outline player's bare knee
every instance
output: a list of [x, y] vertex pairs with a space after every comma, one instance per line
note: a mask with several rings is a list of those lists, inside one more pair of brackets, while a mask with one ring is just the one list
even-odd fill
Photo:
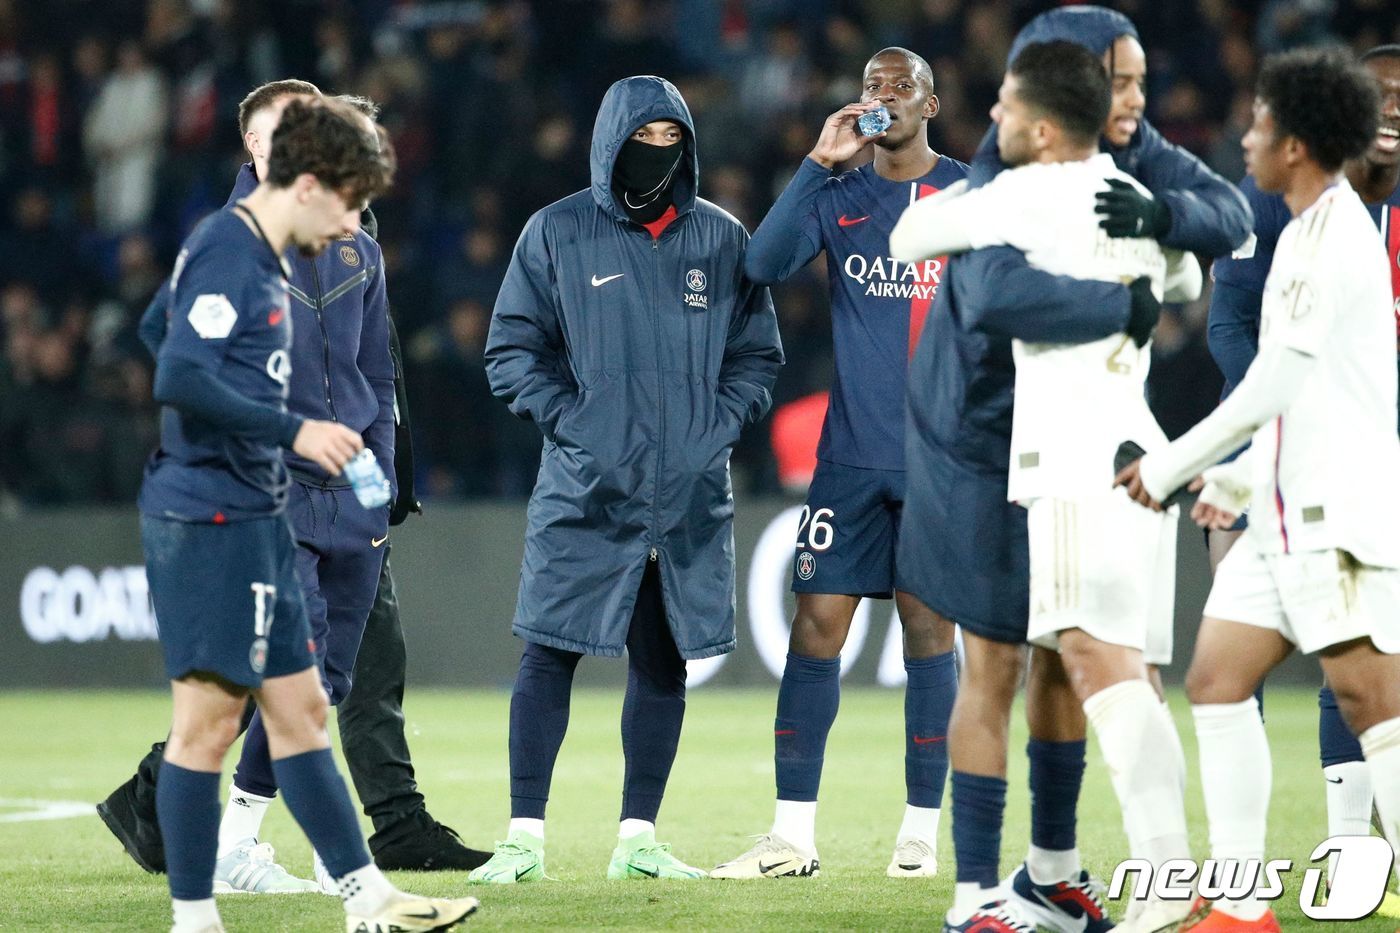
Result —
[[955, 629], [952, 623], [931, 612], [925, 615], [908, 618], [901, 615], [903, 630], [903, 643], [906, 656], [913, 658], [925, 658], [943, 654], [953, 650], [955, 641]]
[[790, 636], [789, 651], [807, 657], [830, 659], [838, 656], [845, 642], [850, 626], [850, 618], [834, 612], [822, 612], [799, 609], [794, 618]]
[[1188, 700], [1194, 705], [1225, 704], [1244, 702], [1252, 695], [1257, 685], [1248, 683], [1236, 676], [1224, 665], [1212, 663], [1193, 663], [1186, 674], [1185, 687]]

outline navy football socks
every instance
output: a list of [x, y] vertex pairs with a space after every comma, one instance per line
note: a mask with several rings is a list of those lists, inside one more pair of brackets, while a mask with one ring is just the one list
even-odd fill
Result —
[[1327, 686], [1323, 686], [1319, 692], [1318, 700], [1319, 710], [1318, 734], [1321, 763], [1324, 768], [1339, 764], [1364, 760], [1361, 745], [1345, 721], [1339, 709], [1334, 692]]
[[301, 753], [273, 761], [272, 766], [286, 805], [321, 858], [332, 877], [338, 878], [369, 865], [371, 860], [358, 820], [358, 815], [345, 783], [336, 766], [329, 748]]
[[249, 722], [238, 761], [234, 773], [234, 785], [242, 791], [264, 797], [276, 797], [278, 789], [272, 766], [267, 734], [260, 711], [256, 711]]
[[838, 711], [840, 692], [840, 658], [822, 659], [808, 657], [789, 652], [779, 690], [774, 730], [775, 738], [775, 770], [778, 800], [816, 801], [819, 786], [827, 737]]
[[512, 818], [544, 819], [554, 765], [568, 725], [572, 679], [581, 654], [527, 642], [524, 650], [512, 695], [510, 709], [509, 746], [511, 809]]
[[160, 769], [155, 794], [157, 812], [165, 850], [168, 882], [172, 897], [177, 900], [203, 900], [213, 897], [212, 887], [217, 855], [218, 830], [220, 818], [220, 773], [189, 770], [163, 760]]
[[954, 651], [928, 658], [904, 659], [907, 681], [904, 706], [906, 738], [905, 768], [907, 805], [933, 809], [941, 808], [948, 768], [947, 726], [956, 697], [957, 681]]
[[1076, 848], [1077, 805], [1085, 769], [1086, 741], [1054, 742], [1031, 739], [1026, 748], [1029, 764], [1029, 783], [1031, 798], [1031, 843], [1040, 849], [1065, 851]]
[[1004, 779], [954, 771], [952, 777], [952, 832], [956, 862], [956, 882], [961, 883], [975, 883], [986, 889], [999, 884], [999, 862], [1007, 783]]

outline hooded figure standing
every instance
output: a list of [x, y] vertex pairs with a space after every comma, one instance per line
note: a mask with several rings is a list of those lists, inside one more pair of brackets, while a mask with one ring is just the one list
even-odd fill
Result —
[[699, 878], [706, 873], [681, 862], [655, 840], [655, 820], [678, 745], [685, 704], [686, 661], [723, 654], [735, 648], [733, 510], [728, 461], [742, 426], [765, 413], [783, 356], [770, 295], [743, 276], [748, 234], [733, 216], [697, 197], [698, 167], [692, 115], [675, 87], [660, 77], [640, 76], [617, 81], [605, 95], [595, 123], [591, 151], [592, 186], [534, 213], [522, 232], [496, 302], [485, 355], [492, 389], [519, 416], [536, 422], [545, 438], [541, 466], [528, 509], [525, 549], [513, 632], [526, 641], [511, 703], [510, 750], [512, 816], [508, 838], [470, 880], [504, 884], [544, 877], [544, 815], [554, 765], [567, 725], [573, 671], [584, 654], [618, 657], [627, 648], [629, 669], [621, 726], [626, 765], [619, 840], [608, 869], [608, 878]]

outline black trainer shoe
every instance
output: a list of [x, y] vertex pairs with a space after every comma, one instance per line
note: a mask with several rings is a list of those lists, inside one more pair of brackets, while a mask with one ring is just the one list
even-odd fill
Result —
[[158, 874], [166, 871], [165, 852], [156, 813], [141, 806], [136, 791], [138, 776], [134, 776], [109, 795], [104, 801], [96, 805], [97, 812], [110, 831], [119, 840], [130, 857], [145, 871]]
[[425, 871], [472, 870], [486, 863], [493, 853], [469, 848], [453, 829], [433, 819], [426, 811], [421, 810], [372, 835], [369, 841], [375, 864], [382, 870], [408, 870]]

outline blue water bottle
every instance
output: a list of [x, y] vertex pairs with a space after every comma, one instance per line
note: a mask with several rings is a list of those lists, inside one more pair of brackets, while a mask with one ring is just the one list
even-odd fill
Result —
[[381, 507], [389, 504], [391, 492], [389, 482], [371, 451], [366, 447], [348, 462], [343, 469], [343, 474], [350, 483], [360, 504], [367, 509]]

